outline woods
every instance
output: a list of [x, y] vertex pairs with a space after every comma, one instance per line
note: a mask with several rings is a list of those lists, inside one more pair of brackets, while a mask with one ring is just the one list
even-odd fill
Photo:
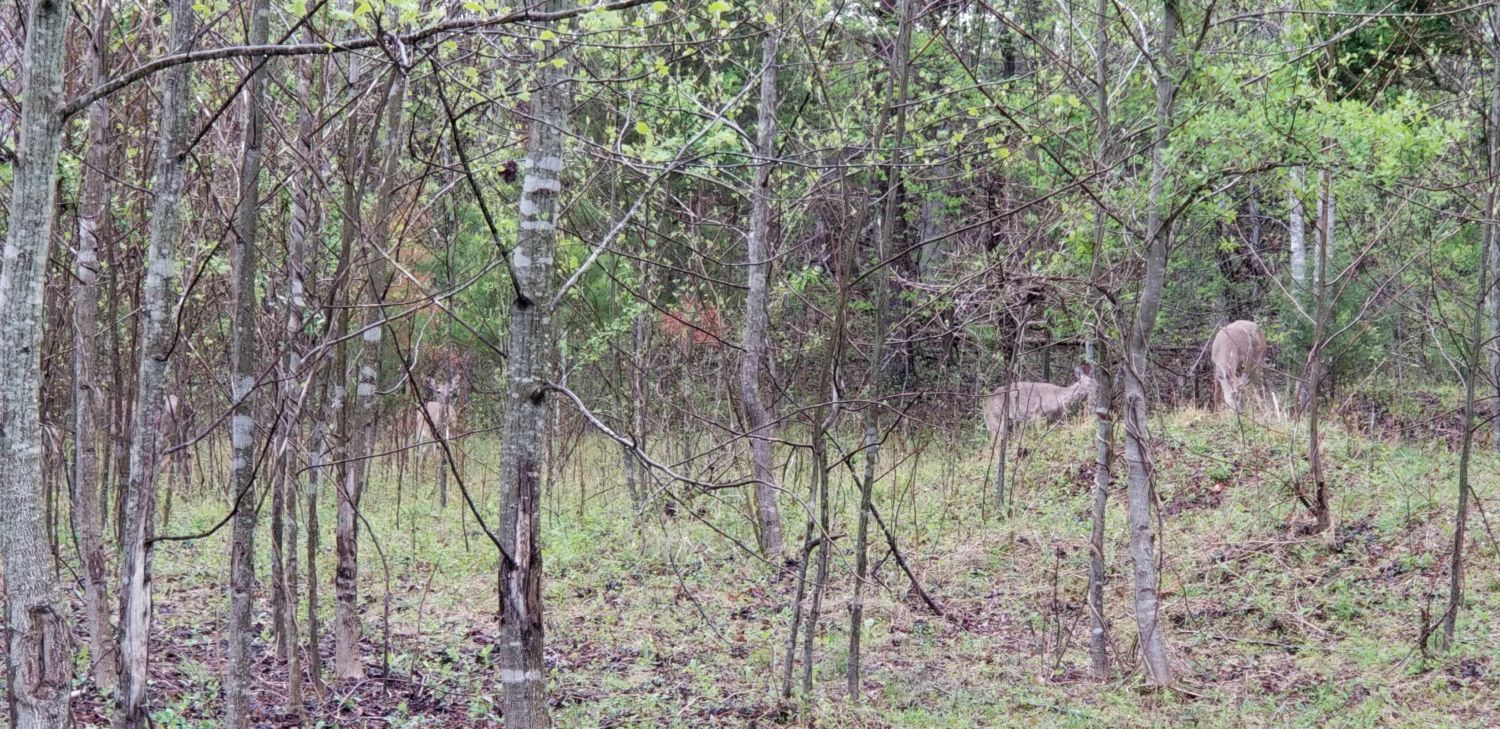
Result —
[[0, 511], [8, 726], [492, 726], [1485, 725], [1497, 724], [1497, 547], [1487, 513], [1500, 467], [1500, 236], [1500, 3], [1067, 1], [811, 3], [653, 0], [460, 2], [22, 0], [0, 11]]

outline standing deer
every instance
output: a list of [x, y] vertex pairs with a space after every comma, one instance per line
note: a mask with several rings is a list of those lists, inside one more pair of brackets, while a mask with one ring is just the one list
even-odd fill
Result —
[[1056, 419], [1066, 415], [1092, 395], [1096, 385], [1090, 364], [1082, 364], [1074, 370], [1078, 380], [1066, 387], [1044, 382], [1020, 382], [1011, 387], [991, 393], [985, 400], [984, 414], [987, 428], [992, 436], [998, 436], [1013, 425], [1037, 418]]
[[[455, 370], [446, 379], [438, 380], [430, 376], [423, 378], [433, 398], [422, 403], [420, 407], [411, 413], [407, 431], [411, 446], [415, 453], [415, 471], [419, 480], [425, 466], [426, 456], [438, 448], [439, 443], [448, 443], [457, 429], [459, 412], [461, 406], [459, 393], [462, 382], [462, 371]], [[447, 466], [445, 462], [438, 473], [440, 506], [447, 507]], [[401, 470], [405, 469], [403, 456]]]
[[433, 450], [436, 441], [446, 441], [450, 438], [457, 426], [458, 405], [456, 398], [461, 382], [460, 374], [454, 373], [444, 380], [436, 380], [430, 376], [425, 378], [425, 382], [434, 399], [425, 401], [420, 408], [412, 413], [409, 431], [412, 435], [412, 442], [419, 447], [419, 452]]
[[1266, 338], [1258, 326], [1253, 321], [1239, 320], [1226, 325], [1219, 330], [1212, 343], [1211, 354], [1214, 365], [1216, 385], [1225, 404], [1237, 413], [1241, 411], [1240, 389], [1248, 383], [1257, 391], [1261, 384], [1261, 365], [1267, 350]]

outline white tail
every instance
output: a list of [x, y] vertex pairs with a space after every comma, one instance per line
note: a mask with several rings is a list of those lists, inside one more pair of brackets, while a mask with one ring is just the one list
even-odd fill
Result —
[[[1066, 414], [1091, 396], [1096, 386], [1090, 365], [1084, 364], [1075, 369], [1077, 380], [1071, 385], [1065, 387], [1043, 382], [1021, 382], [1012, 387], [994, 392], [986, 398], [984, 409], [986, 427], [992, 435], [998, 435], [1003, 427], [1037, 418], [1055, 418]], [[1007, 406], [1006, 395], [1010, 399]]]
[[1257, 391], [1261, 383], [1261, 366], [1267, 350], [1266, 337], [1255, 322], [1239, 320], [1226, 325], [1219, 330], [1212, 343], [1211, 354], [1214, 365], [1216, 384], [1224, 404], [1238, 413], [1241, 409], [1241, 389], [1247, 384]]

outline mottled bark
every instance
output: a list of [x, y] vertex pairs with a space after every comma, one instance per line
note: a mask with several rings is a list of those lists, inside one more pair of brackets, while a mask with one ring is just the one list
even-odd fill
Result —
[[[283, 411], [280, 448], [281, 475], [272, 503], [273, 579], [273, 609], [286, 629], [278, 644], [278, 652], [288, 659], [288, 699], [294, 707], [302, 707], [301, 649], [296, 614], [299, 591], [298, 547], [299, 468], [296, 454], [301, 452], [302, 433], [299, 426], [311, 392], [315, 392], [316, 375], [304, 366], [307, 354], [302, 334], [306, 322], [313, 317], [306, 290], [306, 251], [310, 237], [319, 225], [313, 194], [317, 172], [317, 120], [313, 110], [316, 66], [310, 62], [299, 69], [297, 76], [297, 109], [296, 167], [289, 180], [291, 206], [287, 231], [287, 258], [282, 280], [285, 291], [283, 337], [284, 352], [278, 397]], [[320, 473], [313, 467], [307, 472], [309, 494], [314, 494]], [[309, 591], [316, 591], [316, 577], [309, 553]], [[317, 460], [320, 444], [313, 438], [306, 449]], [[309, 652], [310, 669], [316, 664], [316, 649]], [[310, 618], [315, 616], [315, 605], [309, 603]], [[309, 531], [309, 541], [316, 536]]]
[[[238, 201], [231, 229], [230, 251], [233, 286], [230, 357], [231, 424], [230, 435], [231, 457], [229, 481], [235, 502], [230, 554], [229, 605], [227, 621], [227, 658], [224, 676], [224, 725], [232, 729], [249, 726], [249, 692], [252, 651], [251, 612], [253, 608], [254, 568], [254, 540], [259, 500], [254, 495], [256, 471], [254, 407], [252, 401], [257, 360], [256, 321], [258, 308], [255, 295], [259, 217], [259, 185], [263, 151], [261, 109], [266, 91], [262, 57], [250, 57], [250, 73], [243, 95], [242, 143]], [[252, 0], [248, 43], [259, 46], [268, 40], [269, 0]]]
[[358, 560], [358, 542], [357, 513], [375, 448], [378, 369], [385, 325], [384, 299], [389, 276], [385, 252], [396, 185], [397, 162], [401, 157], [406, 84], [404, 75], [398, 72], [387, 95], [385, 106], [385, 144], [380, 157], [383, 163], [372, 219], [373, 225], [365, 251], [364, 317], [355, 362], [356, 389], [351, 414], [349, 462], [339, 493], [336, 530], [335, 615], [335, 670], [341, 678], [359, 678], [365, 674], [359, 651]]
[[[73, 392], [74, 410], [73, 521], [78, 534], [93, 681], [108, 692], [117, 686], [118, 670], [106, 575], [107, 562], [103, 544], [101, 502], [106, 490], [101, 489], [100, 446], [108, 430], [101, 430], [99, 417], [107, 400], [99, 370], [99, 248], [107, 243], [110, 218], [111, 183], [105, 168], [111, 157], [110, 106], [103, 98], [87, 109], [88, 137], [78, 209], [78, 229], [73, 296], [74, 373]], [[96, 84], [108, 77], [109, 32], [113, 24], [112, 0], [99, 0], [95, 10], [95, 24], [90, 40], [90, 75]]]
[[755, 171], [749, 234], [747, 238], [746, 269], [747, 287], [743, 353], [738, 371], [740, 396], [750, 438], [759, 537], [762, 553], [774, 560], [782, 554], [783, 542], [777, 495], [779, 487], [775, 479], [772, 458], [773, 421], [761, 389], [761, 373], [768, 359], [769, 315], [770, 238], [772, 219], [770, 180], [774, 165], [778, 100], [777, 77], [778, 29], [772, 28], [763, 33], [756, 145], [757, 166]]
[[[546, 435], [547, 398], [545, 388], [555, 355], [551, 324], [558, 212], [562, 181], [565, 129], [570, 121], [571, 84], [566, 67], [554, 66], [553, 59], [567, 60], [563, 49], [554, 39], [541, 42], [522, 189], [519, 201], [519, 232], [509, 261], [515, 289], [507, 326], [509, 341], [505, 375], [506, 398], [502, 429], [502, 464], [499, 483], [501, 504], [497, 533], [503, 552], [499, 573], [500, 629], [499, 661], [506, 725], [518, 729], [537, 729], [551, 726], [546, 699], [546, 670], [543, 658], [542, 558], [539, 539], [540, 473]], [[562, 10], [563, 0], [546, 0], [539, 8], [545, 12]]]
[[1288, 173], [1290, 186], [1288, 193], [1288, 234], [1292, 291], [1299, 303], [1305, 303], [1308, 286], [1306, 259], [1306, 235], [1305, 208], [1300, 197], [1302, 188], [1305, 184], [1305, 169], [1299, 165], [1290, 168]]
[[[148, 725], [147, 666], [152, 599], [151, 566], [153, 552], [150, 542], [154, 526], [155, 498], [167, 367], [173, 350], [174, 318], [178, 273], [175, 252], [181, 228], [181, 203], [193, 105], [189, 83], [191, 65], [179, 65], [162, 73], [162, 104], [154, 179], [154, 194], [145, 263], [136, 394], [129, 462], [129, 476], [123, 499], [124, 530], [121, 541], [121, 621], [119, 649], [122, 673], [122, 689], [117, 698], [115, 724], [123, 729], [140, 729]], [[196, 16], [191, 0], [171, 0], [170, 48], [175, 52], [188, 50], [196, 33]]]
[[56, 174], [62, 131], [56, 110], [61, 100], [68, 5], [54, 0], [36, 0], [28, 10], [19, 142], [16, 151], [7, 235], [0, 264], [0, 374], [0, 510], [5, 525], [0, 534], [6, 596], [7, 672], [13, 723], [17, 729], [52, 729], [70, 724], [69, 702], [73, 671], [66, 605], [53, 573], [43, 513], [42, 447], [39, 414], [43, 290], [53, 224]]
[[1159, 617], [1159, 576], [1156, 561], [1156, 536], [1153, 518], [1154, 495], [1148, 424], [1149, 405], [1147, 389], [1149, 340], [1161, 305], [1166, 273], [1170, 220], [1164, 216], [1166, 166], [1163, 154], [1173, 122], [1175, 56], [1173, 45], [1179, 19], [1177, 0], [1164, 0], [1163, 27], [1157, 42], [1156, 77], [1156, 118], [1151, 153], [1151, 177], [1149, 191], [1148, 242], [1135, 319], [1127, 335], [1125, 377], [1125, 446], [1128, 477], [1128, 518], [1134, 577], [1133, 601], [1139, 633], [1139, 640], [1147, 682], [1160, 687], [1172, 683], [1173, 672]]

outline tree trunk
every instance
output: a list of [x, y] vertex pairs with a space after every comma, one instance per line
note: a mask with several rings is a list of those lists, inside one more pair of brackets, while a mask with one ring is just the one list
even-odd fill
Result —
[[746, 258], [747, 293], [744, 332], [744, 349], [739, 368], [739, 388], [750, 436], [761, 552], [774, 561], [783, 554], [783, 541], [772, 455], [773, 422], [762, 392], [760, 377], [768, 358], [769, 312], [770, 239], [772, 218], [770, 185], [776, 138], [778, 29], [768, 28], [763, 34], [759, 106], [757, 112], [756, 166]]
[[[316, 117], [313, 113], [316, 68], [311, 61], [298, 72], [297, 166], [289, 181], [291, 204], [287, 233], [287, 257], [284, 277], [285, 301], [283, 340], [284, 351], [279, 398], [283, 412], [280, 452], [282, 474], [273, 503], [273, 567], [284, 560], [284, 573], [273, 589], [273, 609], [281, 614], [287, 629], [277, 649], [288, 658], [289, 702], [300, 710], [302, 703], [302, 682], [296, 612], [299, 592], [298, 548], [298, 493], [297, 444], [301, 441], [300, 420], [307, 408], [301, 386], [314, 393], [317, 374], [306, 366], [307, 351], [302, 339], [304, 327], [312, 315], [305, 291], [307, 242], [318, 226], [314, 195], [318, 137]], [[316, 576], [309, 562], [309, 590], [315, 590]], [[317, 472], [309, 470], [309, 492], [314, 492]], [[307, 451], [314, 454], [321, 445], [313, 441]], [[316, 650], [310, 651], [309, 664], [316, 665]], [[284, 533], [278, 534], [278, 527], [284, 519]], [[299, 386], [303, 376], [310, 379]], [[309, 531], [309, 541], [315, 536]]]
[[[1096, 460], [1092, 491], [1090, 556], [1087, 599], [1090, 616], [1090, 653], [1092, 673], [1097, 680], [1104, 681], [1110, 677], [1108, 649], [1108, 624], [1104, 616], [1104, 585], [1106, 570], [1104, 555], [1107, 509], [1112, 476], [1114, 423], [1112, 410], [1113, 380], [1108, 340], [1104, 333], [1109, 301], [1100, 288], [1106, 231], [1106, 211], [1102, 203], [1095, 208], [1094, 242], [1090, 278], [1095, 287], [1092, 293], [1094, 320], [1092, 361], [1096, 386], [1091, 403], [1096, 417]], [[1095, 70], [1098, 121], [1099, 169], [1107, 167], [1110, 153], [1111, 131], [1109, 112], [1108, 66], [1109, 46], [1108, 32], [1110, 0], [1099, 0], [1097, 8], [1098, 38], [1096, 42], [1097, 60]]]
[[[256, 323], [258, 308], [255, 295], [259, 214], [259, 183], [263, 150], [261, 108], [264, 98], [264, 57], [251, 56], [244, 98], [243, 135], [238, 200], [231, 232], [231, 271], [233, 278], [233, 300], [230, 356], [231, 414], [231, 462], [229, 480], [234, 498], [232, 539], [230, 553], [230, 602], [227, 623], [227, 663], [224, 676], [224, 725], [232, 729], [249, 726], [249, 692], [253, 646], [251, 628], [254, 580], [254, 540], [259, 502], [254, 493], [256, 471], [255, 425], [252, 395], [255, 387], [257, 358]], [[248, 45], [264, 45], [268, 39], [269, 17], [268, 0], [252, 0]]]
[[[88, 108], [88, 149], [85, 159], [78, 214], [77, 260], [73, 288], [74, 310], [74, 440], [73, 518], [80, 544], [93, 681], [103, 690], [112, 692], [118, 684], [118, 670], [108, 593], [101, 513], [102, 498], [99, 445], [107, 432], [100, 429], [99, 419], [107, 393], [99, 379], [99, 250], [110, 228], [111, 185], [105, 167], [111, 158], [110, 109], [107, 99], [101, 99]], [[108, 45], [113, 20], [111, 0], [99, 0], [90, 47], [91, 83], [102, 83], [108, 76]]]
[[[141, 729], [148, 725], [147, 668], [152, 595], [151, 570], [156, 477], [159, 456], [157, 439], [161, 429], [166, 372], [173, 349], [175, 326], [171, 308], [176, 299], [177, 268], [174, 254], [181, 228], [181, 203], [192, 114], [189, 63], [169, 68], [162, 73], [162, 107], [145, 275], [141, 304], [143, 317], [140, 333], [136, 394], [129, 462], [129, 476], [124, 495], [124, 531], [122, 539], [120, 656], [122, 671], [122, 691], [118, 697], [115, 723], [123, 729]], [[196, 34], [196, 16], [191, 0], [171, 0], [170, 48], [174, 53], [188, 51]]]
[[[1298, 412], [1308, 414], [1308, 435], [1307, 456], [1314, 488], [1314, 499], [1311, 510], [1315, 519], [1314, 532], [1325, 532], [1331, 525], [1331, 515], [1321, 452], [1320, 414], [1318, 406], [1318, 394], [1325, 371], [1323, 356], [1331, 313], [1332, 304], [1328, 299], [1328, 281], [1326, 275], [1316, 275], [1313, 285], [1314, 323], [1313, 337], [1301, 372]], [[1332, 207], [1320, 205], [1316, 228], [1317, 257], [1314, 271], [1327, 271], [1332, 236]], [[1321, 188], [1331, 188], [1331, 173], [1325, 170], [1322, 176]]]
[[1290, 263], [1293, 295], [1300, 305], [1305, 305], [1308, 286], [1306, 259], [1305, 210], [1299, 192], [1305, 183], [1305, 169], [1299, 165], [1289, 169], [1290, 189], [1288, 193], [1288, 220]]
[[335, 583], [335, 669], [341, 678], [361, 678], [364, 674], [359, 648], [357, 515], [375, 445], [376, 425], [375, 408], [378, 391], [378, 371], [385, 319], [384, 302], [388, 279], [385, 251], [396, 186], [397, 162], [400, 158], [406, 86], [404, 73], [398, 70], [387, 95], [385, 122], [386, 145], [381, 154], [383, 165], [373, 219], [375, 227], [366, 249], [365, 316], [356, 357], [356, 391], [351, 420], [352, 440], [346, 477], [339, 494], [336, 534], [337, 565]]
[[7, 672], [12, 718], [15, 729], [49, 729], [71, 725], [69, 702], [72, 678], [71, 639], [64, 600], [52, 571], [42, 508], [42, 449], [39, 419], [43, 290], [53, 224], [56, 173], [62, 135], [61, 120], [55, 111], [61, 101], [68, 3], [36, 0], [28, 11], [19, 143], [16, 151], [8, 233], [0, 266], [0, 378], [0, 509], [6, 527], [0, 530], [6, 597]]
[[[1470, 461], [1475, 428], [1477, 382], [1481, 373], [1481, 351], [1485, 348], [1484, 333], [1485, 304], [1494, 300], [1491, 278], [1490, 258], [1497, 245], [1496, 215], [1500, 212], [1500, 185], [1495, 176], [1500, 167], [1500, 39], [1491, 37], [1490, 41], [1491, 69], [1491, 102], [1487, 133], [1487, 170], [1489, 174], [1484, 233], [1479, 253], [1478, 296], [1472, 324], [1464, 409], [1464, 431], [1459, 463], [1457, 504], [1455, 515], [1455, 526], [1450, 563], [1450, 579], [1448, 604], [1443, 616], [1440, 646], [1445, 650], [1451, 647], [1463, 594], [1464, 563], [1470, 486]], [[1491, 7], [1492, 22], [1500, 22], [1500, 0], [1496, 0]]]
[[1128, 517], [1135, 586], [1133, 598], [1143, 662], [1149, 685], [1164, 686], [1171, 684], [1173, 673], [1159, 618], [1159, 576], [1156, 561], [1156, 537], [1153, 519], [1154, 492], [1151, 473], [1147, 390], [1149, 341], [1162, 300], [1166, 270], [1170, 220], [1163, 217], [1166, 166], [1164, 156], [1167, 135], [1172, 127], [1175, 60], [1173, 45], [1179, 17], [1176, 0], [1164, 0], [1163, 27], [1158, 41], [1156, 122], [1151, 150], [1152, 169], [1149, 193], [1148, 232], [1150, 238], [1135, 319], [1127, 337], [1125, 377], [1125, 445], [1128, 476]]
[[905, 142], [910, 30], [910, 0], [900, 0], [897, 4], [898, 28], [889, 63], [887, 102], [872, 140], [877, 149], [883, 145], [886, 126], [894, 116], [895, 126], [891, 157], [885, 165], [886, 191], [877, 242], [876, 261], [881, 268], [872, 278], [875, 302], [875, 328], [870, 357], [870, 403], [865, 406], [865, 470], [860, 485], [860, 503], [855, 536], [855, 577], [850, 612], [847, 682], [850, 701], [857, 703], [861, 700], [861, 645], [863, 622], [864, 592], [868, 578], [868, 528], [880, 451], [879, 428], [879, 411], [884, 389], [884, 368], [889, 269], [886, 263], [902, 213], [897, 201], [901, 183], [901, 151]]
[[[539, 539], [540, 475], [546, 434], [547, 394], [544, 385], [548, 382], [556, 352], [552, 332], [554, 273], [565, 134], [572, 98], [565, 51], [554, 37], [539, 42], [537, 87], [533, 94], [525, 172], [518, 206], [519, 232], [509, 259], [514, 294], [507, 327], [509, 340], [505, 377], [506, 397], [502, 428], [501, 505], [497, 529], [502, 551], [498, 580], [501, 637], [499, 653], [505, 723], [515, 729], [544, 729], [551, 725], [546, 698], [546, 670], [543, 660], [542, 558]], [[564, 8], [564, 0], [547, 0], [538, 8], [545, 13]]]

